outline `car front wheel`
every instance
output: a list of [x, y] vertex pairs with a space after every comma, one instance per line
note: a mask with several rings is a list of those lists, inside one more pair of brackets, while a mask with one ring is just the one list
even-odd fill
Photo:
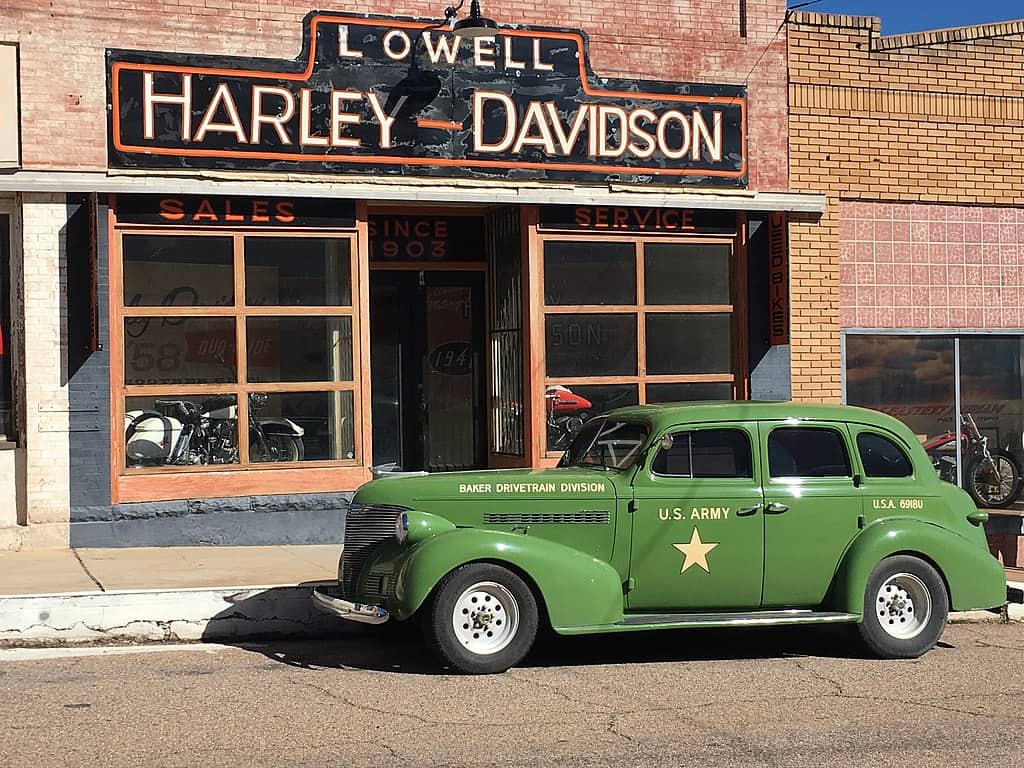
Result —
[[424, 618], [424, 632], [427, 643], [443, 662], [462, 672], [473, 674], [488, 674], [502, 672], [519, 662], [531, 648], [537, 631], [538, 611], [535, 599], [530, 589], [518, 575], [503, 567], [489, 563], [473, 563], [458, 568], [446, 575], [437, 586], [433, 599]]
[[870, 650], [882, 658], [917, 658], [932, 648], [942, 634], [948, 614], [948, 597], [942, 578], [932, 566], [916, 557], [900, 555], [887, 558], [878, 563], [868, 580], [865, 595], [865, 607], [862, 622], [858, 625], [861, 637]]

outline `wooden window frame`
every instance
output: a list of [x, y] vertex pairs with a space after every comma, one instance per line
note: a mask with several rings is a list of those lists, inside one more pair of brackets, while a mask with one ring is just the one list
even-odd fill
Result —
[[[561, 452], [548, 450], [545, 424], [546, 414], [544, 392], [549, 385], [582, 386], [626, 384], [637, 386], [638, 404], [646, 404], [646, 385], [662, 383], [727, 383], [732, 385], [734, 399], [746, 399], [749, 395], [749, 375], [747, 357], [746, 266], [746, 223], [744, 214], [737, 214], [736, 233], [694, 234], [625, 233], [613, 234], [547, 229], [539, 232], [535, 223], [530, 234], [531, 250], [531, 314], [535, 328], [531, 335], [532, 356], [540, 386], [533, 396], [536, 402], [533, 419], [537, 464], [549, 467], [561, 456]], [[606, 242], [633, 244], [637, 284], [635, 305], [546, 305], [544, 298], [544, 246], [548, 241], [569, 242]], [[637, 375], [566, 377], [549, 377], [546, 365], [546, 317], [551, 314], [633, 314], [637, 320]], [[676, 305], [646, 304], [644, 278], [646, 242], [729, 246], [730, 305]], [[645, 369], [646, 353], [646, 315], [667, 313], [696, 314], [706, 313], [729, 314], [731, 322], [731, 352], [732, 372], [728, 374], [647, 374]]]
[[[268, 228], [168, 227], [117, 223], [116, 204], [110, 207], [108, 226], [109, 244], [109, 283], [111, 463], [111, 494], [113, 503], [243, 495], [324, 492], [351, 490], [370, 479], [367, 459], [371, 454], [369, 419], [369, 363], [368, 282], [365, 204], [357, 205], [356, 228]], [[238, 414], [237, 427], [240, 460], [238, 464], [130, 468], [126, 464], [124, 437], [125, 397], [183, 393], [235, 394]], [[232, 306], [183, 307], [128, 307], [124, 306], [122, 237], [126, 235], [210, 236], [232, 238], [234, 302]], [[129, 385], [124, 382], [124, 319], [134, 317], [226, 317], [235, 320], [237, 380], [232, 384]], [[329, 392], [352, 391], [353, 458], [285, 463], [249, 463], [248, 394], [252, 392]], [[351, 302], [348, 306], [246, 306], [244, 242], [250, 237], [275, 237], [348, 240]], [[247, 317], [294, 317], [299, 316], [352, 318], [352, 377], [351, 381], [250, 383], [247, 379], [248, 352], [245, 342], [245, 325]]]

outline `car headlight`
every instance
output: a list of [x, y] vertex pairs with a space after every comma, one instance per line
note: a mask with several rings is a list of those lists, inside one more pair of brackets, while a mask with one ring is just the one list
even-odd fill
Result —
[[395, 529], [394, 533], [396, 541], [400, 544], [404, 543], [408, 537], [409, 525], [408, 515], [404, 511], [396, 516], [395, 523]]

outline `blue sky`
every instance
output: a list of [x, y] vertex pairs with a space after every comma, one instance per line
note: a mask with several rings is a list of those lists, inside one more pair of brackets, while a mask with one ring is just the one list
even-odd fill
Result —
[[[1018, 0], [934, 0], [823, 0], [802, 10], [826, 13], [837, 13], [853, 15], [879, 16], [882, 20], [882, 34], [887, 35], [1024, 18], [1024, 3]], [[787, 4], [791, 7], [805, 0], [790, 0]]]

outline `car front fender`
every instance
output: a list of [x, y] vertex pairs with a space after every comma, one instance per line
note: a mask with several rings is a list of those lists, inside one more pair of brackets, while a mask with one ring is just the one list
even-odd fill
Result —
[[526, 576], [536, 586], [554, 629], [612, 623], [621, 619], [623, 614], [622, 578], [610, 564], [578, 550], [539, 537], [480, 529], [456, 529], [430, 538], [409, 549], [407, 557], [399, 567], [395, 587], [395, 599], [389, 604], [396, 619], [406, 619], [420, 607], [444, 575], [464, 564], [483, 561], [506, 565]]
[[848, 548], [838, 569], [826, 599], [826, 605], [835, 610], [858, 614], [863, 612], [867, 582], [874, 567], [884, 558], [898, 554], [916, 555], [936, 566], [948, 587], [951, 610], [987, 609], [1002, 605], [1006, 599], [1005, 575], [999, 563], [986, 549], [941, 526], [907, 518], [890, 518], [876, 521], [863, 530]]

